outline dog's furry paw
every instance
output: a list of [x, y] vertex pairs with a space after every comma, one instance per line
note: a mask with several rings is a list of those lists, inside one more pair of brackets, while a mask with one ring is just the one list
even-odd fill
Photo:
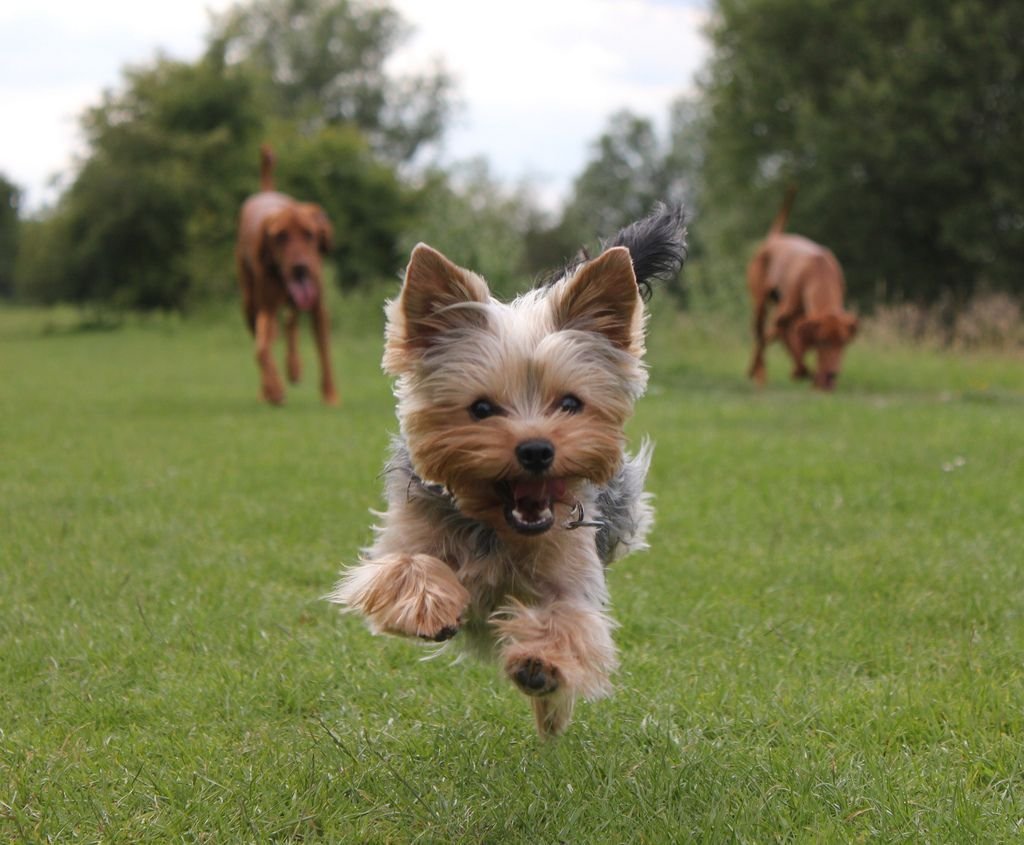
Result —
[[427, 554], [403, 555], [398, 554], [364, 562], [347, 573], [332, 596], [332, 600], [364, 613], [374, 632], [410, 636], [441, 643], [454, 636], [460, 629], [462, 614], [469, 602], [469, 594], [444, 562]]
[[531, 696], [544, 696], [554, 692], [559, 688], [562, 682], [561, 673], [554, 665], [533, 657], [528, 657], [509, 662], [506, 671], [512, 680], [524, 694]]
[[273, 405], [280, 405], [284, 403], [285, 393], [283, 385], [279, 381], [264, 383], [262, 387], [262, 396], [265, 401]]

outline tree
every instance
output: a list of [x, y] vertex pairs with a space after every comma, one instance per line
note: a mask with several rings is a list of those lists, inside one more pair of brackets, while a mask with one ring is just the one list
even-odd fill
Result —
[[410, 192], [400, 183], [397, 163], [437, 136], [447, 109], [447, 82], [443, 75], [394, 81], [384, 73], [385, 59], [403, 30], [396, 15], [384, 6], [361, 7], [343, 0], [264, 0], [251, 7], [237, 7], [220, 23], [203, 58], [194, 64], [159, 58], [150, 65], [125, 71], [123, 84], [81, 119], [89, 150], [72, 183], [49, 216], [33, 225], [18, 287], [36, 299], [99, 302], [125, 308], [179, 309], [235, 290], [233, 248], [238, 209], [245, 196], [258, 189], [258, 144], [267, 139], [278, 149], [278, 188], [302, 198], [321, 202], [335, 223], [338, 279], [346, 287], [393, 272], [400, 262], [399, 234], [411, 214]]
[[628, 224], [645, 216], [660, 202], [683, 203], [690, 213], [696, 194], [697, 169], [700, 162], [695, 104], [681, 98], [670, 109], [668, 135], [661, 138], [650, 119], [623, 110], [612, 115], [605, 130], [592, 145], [591, 158], [574, 182], [571, 196], [557, 225], [546, 227], [536, 218], [526, 232], [527, 263], [532, 270], [552, 269], [556, 255], [563, 262], [577, 254], [581, 246], [594, 250], [602, 237], [609, 237]]
[[521, 292], [530, 284], [530, 269], [525, 264], [524, 235], [537, 213], [535, 201], [526, 187], [510, 190], [499, 183], [483, 159], [474, 159], [454, 165], [447, 171], [431, 170], [417, 196], [417, 225], [414, 237], [402, 244], [406, 257], [416, 241], [423, 241], [438, 249], [456, 263], [482, 275], [497, 295], [507, 297]]
[[331, 256], [336, 266], [338, 284], [344, 291], [392, 275], [403, 263], [401, 235], [409, 226], [415, 210], [415, 193], [400, 182], [395, 168], [375, 157], [365, 136], [352, 125], [327, 126], [309, 137], [285, 129], [272, 141], [277, 157], [276, 188], [296, 196], [319, 203], [329, 215], [334, 233]]
[[592, 241], [597, 234], [612, 234], [628, 223], [646, 215], [656, 201], [667, 199], [668, 186], [663, 166], [664, 152], [651, 120], [623, 111], [611, 116], [606, 131], [593, 143], [591, 159], [574, 182], [572, 197], [566, 208], [565, 220], [585, 241]]
[[[204, 291], [200, 288], [219, 267], [222, 278], [230, 272], [230, 246], [240, 195], [241, 174], [256, 167], [244, 158], [247, 142], [259, 125], [259, 110], [248, 79], [207, 59], [192, 65], [160, 58], [152, 67], [126, 71], [127, 87], [121, 92], [106, 92], [102, 104], [87, 111], [82, 121], [90, 153], [54, 213], [52, 224], [34, 233], [36, 261], [30, 263], [25, 272], [46, 275], [23, 283], [41, 297], [75, 302], [100, 301], [126, 308], [180, 308]], [[48, 250], [37, 243], [43, 234], [53, 238]]]
[[271, 108], [275, 115], [292, 121], [307, 134], [329, 125], [354, 125], [366, 134], [375, 153], [395, 163], [410, 161], [425, 145], [438, 140], [450, 116], [452, 80], [441, 66], [426, 74], [399, 76], [388, 73], [386, 62], [410, 30], [395, 10], [383, 4], [365, 5], [347, 0], [260, 0], [236, 6], [216, 20], [209, 49], [230, 63], [238, 63], [263, 76], [271, 97]]
[[14, 291], [14, 281], [15, 263], [18, 247], [20, 189], [0, 174], [0, 298], [10, 298]]
[[1024, 133], [1024, 6], [984, 0], [912, 1], [896, 4], [875, 0], [720, 0], [711, 35], [715, 53], [702, 84], [708, 110], [704, 202], [706, 236], [718, 256], [764, 234], [789, 182], [800, 186], [791, 227], [830, 246], [844, 264], [853, 298], [867, 303], [875, 297], [932, 301], [944, 295], [962, 301], [980, 286], [1021, 291], [1020, 267], [1024, 264], [1024, 163], [1017, 148]]

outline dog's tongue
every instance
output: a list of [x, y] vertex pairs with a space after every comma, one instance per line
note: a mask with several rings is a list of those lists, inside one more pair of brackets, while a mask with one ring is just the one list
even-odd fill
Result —
[[317, 291], [315, 286], [311, 281], [304, 280], [302, 281], [291, 281], [286, 284], [290, 295], [296, 307], [303, 311], [308, 311], [315, 305], [317, 298]]
[[525, 479], [514, 483], [512, 489], [513, 496], [517, 510], [524, 514], [535, 516], [563, 497], [566, 489], [566, 482], [561, 479]]

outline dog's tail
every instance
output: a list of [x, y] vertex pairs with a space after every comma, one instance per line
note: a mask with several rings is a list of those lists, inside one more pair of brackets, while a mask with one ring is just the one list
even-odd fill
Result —
[[681, 205], [658, 203], [650, 215], [625, 227], [609, 240], [602, 242], [602, 249], [624, 245], [629, 249], [637, 281], [644, 302], [649, 300], [652, 292], [652, 282], [656, 280], [668, 281], [680, 272], [687, 256], [685, 211]]
[[269, 144], [263, 143], [260, 148], [260, 185], [261, 191], [274, 191], [274, 182], [273, 178], [276, 159], [272, 149]]
[[770, 235], [781, 233], [787, 224], [797, 191], [796, 185], [790, 184], [786, 190], [781, 207], [772, 223], [768, 233]]

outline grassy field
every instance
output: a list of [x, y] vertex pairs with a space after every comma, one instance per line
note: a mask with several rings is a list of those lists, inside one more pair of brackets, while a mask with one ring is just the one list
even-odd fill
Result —
[[388, 383], [378, 370], [380, 319], [364, 305], [339, 306], [335, 347], [344, 407], [321, 408], [307, 337], [308, 378], [279, 410], [258, 404], [256, 371], [240, 320], [133, 321], [113, 331], [80, 330], [67, 314], [3, 310], [0, 321], [0, 840], [15, 842], [711, 842], [1011, 842], [1024, 836], [1024, 362], [1008, 355], [962, 357], [860, 341], [851, 350], [838, 393], [824, 398], [787, 381], [780, 353], [769, 359], [770, 386], [758, 393], [742, 378], [748, 350], [740, 332], [662, 314], [652, 328], [652, 387], [631, 426], [631, 435], [651, 434], [657, 445], [650, 486], [657, 496], [658, 522], [650, 551], [621, 561], [609, 572], [622, 661], [614, 698], [580, 707], [568, 735], [553, 744], [537, 741], [526, 703], [489, 665], [417, 660], [423, 652], [408, 643], [371, 637], [357, 619], [340, 615], [321, 598], [369, 537], [369, 509], [380, 505], [380, 467], [394, 418]]

